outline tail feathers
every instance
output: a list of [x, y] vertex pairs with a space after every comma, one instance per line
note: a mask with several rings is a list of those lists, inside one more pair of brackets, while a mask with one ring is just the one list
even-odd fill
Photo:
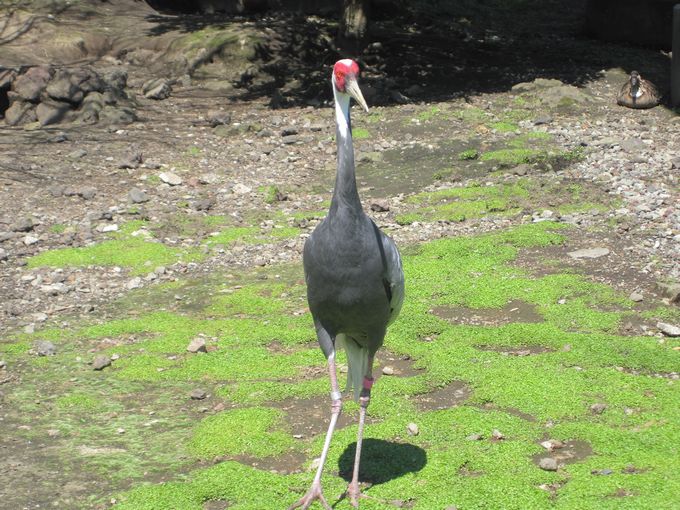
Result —
[[363, 381], [368, 369], [369, 351], [357, 343], [351, 338], [349, 338], [344, 335], [338, 335], [336, 339], [336, 348], [344, 347], [347, 354], [348, 364], [347, 385], [346, 390], [354, 389], [354, 400], [358, 402], [363, 385]]

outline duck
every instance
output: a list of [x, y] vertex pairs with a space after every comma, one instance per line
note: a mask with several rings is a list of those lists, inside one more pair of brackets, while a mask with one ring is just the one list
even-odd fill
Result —
[[660, 96], [655, 85], [651, 82], [642, 78], [638, 71], [632, 71], [627, 81], [622, 87], [617, 97], [617, 104], [626, 107], [636, 109], [643, 109], [652, 108], [658, 105], [660, 101]]

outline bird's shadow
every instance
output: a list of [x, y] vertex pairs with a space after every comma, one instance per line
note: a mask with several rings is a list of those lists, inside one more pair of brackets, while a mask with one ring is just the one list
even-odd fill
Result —
[[[366, 438], [363, 442], [359, 475], [359, 482], [367, 482], [373, 485], [384, 483], [412, 472], [420, 471], [427, 463], [426, 450], [412, 444], [387, 441], [379, 439]], [[347, 481], [351, 481], [356, 449], [356, 442], [349, 445], [343, 452], [338, 461], [339, 475]]]

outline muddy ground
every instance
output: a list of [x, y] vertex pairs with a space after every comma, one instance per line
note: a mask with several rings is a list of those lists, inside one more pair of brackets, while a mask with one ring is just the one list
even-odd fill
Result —
[[[334, 181], [335, 148], [328, 80], [330, 66], [340, 55], [332, 45], [334, 19], [291, 15], [254, 18], [178, 17], [156, 13], [134, 2], [111, 5], [79, 4], [36, 19], [30, 31], [5, 44], [7, 65], [33, 64], [117, 66], [128, 73], [128, 91], [139, 120], [131, 124], [0, 126], [0, 293], [0, 430], [0, 470], [9, 482], [0, 485], [0, 508], [107, 508], [120, 501], [127, 508], [170, 508], [148, 497], [126, 496], [125, 491], [170, 480], [222, 463], [234, 462], [289, 479], [280, 501], [202, 495], [172, 508], [273, 508], [291, 503], [311, 477], [308, 468], [318, 449], [326, 412], [323, 357], [317, 352], [304, 298], [300, 260], [304, 240], [325, 213]], [[526, 483], [549, 499], [530, 499], [523, 508], [576, 503], [568, 485], [580, 462], [616, 458], [564, 425], [575, 409], [544, 408], [499, 392], [497, 403], [481, 389], [477, 373], [448, 374], [426, 351], [399, 340], [420, 312], [441, 322], [430, 332], [418, 327], [417, 343], [432, 349], [451, 328], [554, 327], [572, 340], [546, 340], [539, 331], [525, 342], [478, 338], [469, 363], [515, 363], [561, 355], [571, 369], [580, 333], [649, 339], [664, 355], [651, 362], [610, 361], [612, 372], [674, 382], [680, 363], [675, 340], [660, 333], [659, 321], [680, 326], [672, 286], [679, 276], [678, 155], [679, 116], [664, 105], [644, 112], [617, 108], [613, 97], [634, 67], [667, 91], [669, 58], [663, 51], [590, 41], [578, 32], [582, 2], [517, 3], [493, 11], [462, 1], [458, 11], [439, 18], [420, 11], [414, 24], [378, 16], [373, 43], [360, 58], [370, 114], [352, 111], [360, 193], [367, 211], [396, 241], [408, 258], [421, 309], [405, 307], [403, 325], [378, 361], [382, 379], [415, 381], [410, 392], [394, 381], [385, 397], [403, 423], [394, 434], [388, 412], [379, 406], [370, 422], [379, 431], [367, 454], [413, 458], [379, 476], [366, 475], [384, 507], [434, 508], [427, 495], [413, 496], [391, 484], [414, 475], [445, 449], [429, 421], [448, 412], [500, 414], [511, 432], [480, 434], [490, 449], [508, 439], [525, 442], [527, 463], [537, 470], [553, 425], [562, 421], [564, 446], [554, 449], [561, 479]], [[434, 274], [420, 282], [419, 247], [433, 241], [502, 233], [546, 223], [569, 226], [560, 242], [513, 243], [516, 255], [493, 263], [491, 273], [506, 264], [537, 281], [576, 277], [588, 283], [557, 291], [552, 303], [581, 305], [563, 317], [548, 304], [520, 293], [489, 297], [482, 292], [461, 299]], [[225, 412], [254, 412], [273, 429], [254, 430], [254, 443], [284, 445], [273, 453], [251, 446], [226, 448], [203, 437], [234, 432], [218, 418]], [[186, 345], [197, 336], [207, 341], [207, 357], [248, 345], [250, 334], [258, 337], [256, 360], [244, 354], [242, 370], [187, 361]], [[609, 403], [644, 428], [674, 420], [664, 406], [645, 422], [644, 405], [628, 407], [623, 398]], [[587, 499], [589, 508], [639, 495], [647, 509], [645, 485], [602, 488], [605, 500]], [[510, 508], [501, 494], [475, 501], [472, 489], [457, 496], [461, 508]], [[172, 94], [162, 101], [145, 98], [139, 89], [149, 78], [170, 78]], [[483, 468], [463, 459], [456, 472], [471, 483], [486, 479]], [[600, 415], [589, 406], [608, 397], [600, 393], [584, 396], [583, 424]], [[351, 447], [328, 472], [337, 479], [346, 476]], [[420, 418], [422, 431], [416, 440], [404, 425]], [[480, 286], [503, 287], [472, 268]], [[351, 426], [357, 410], [350, 405], [340, 426]], [[111, 365], [94, 371], [91, 363], [101, 354]], [[651, 459], [628, 470], [655, 470]], [[380, 494], [380, 484], [396, 491], [393, 499]], [[285, 328], [280, 340], [267, 326]], [[285, 361], [272, 369], [268, 355]], [[245, 321], [234, 334], [230, 321]], [[594, 167], [613, 179], [593, 176]]]

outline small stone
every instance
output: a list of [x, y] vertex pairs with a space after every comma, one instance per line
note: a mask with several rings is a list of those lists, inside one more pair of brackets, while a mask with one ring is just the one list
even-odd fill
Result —
[[117, 434], [123, 434], [127, 431], [123, 428], [117, 428], [116, 431]]
[[394, 368], [390, 366], [386, 366], [382, 368], [382, 374], [387, 375], [393, 375], [394, 373]]
[[236, 194], [242, 195], [247, 194], [252, 192], [252, 188], [241, 183], [238, 183], [232, 187], [232, 192]]
[[135, 277], [128, 281], [125, 287], [129, 290], [140, 288], [142, 285], [142, 281], [141, 277]]
[[107, 367], [111, 365], [112, 361], [110, 357], [103, 355], [99, 355], [93, 360], [92, 365], [93, 370], [98, 371], [102, 370]]
[[128, 194], [128, 198], [131, 202], [136, 204], [139, 203], [144, 203], [149, 201], [149, 197], [144, 191], [137, 188], [132, 188]]
[[637, 292], [634, 292], [630, 294], [629, 299], [634, 302], [639, 302], [643, 301], [644, 298], [643, 295]]
[[48, 429], [47, 431], [47, 435], [52, 438], [57, 437], [60, 435], [60, 431], [57, 429]]
[[94, 198], [95, 197], [97, 192], [95, 188], [91, 187], [85, 187], [78, 190], [77, 191], [77, 195], [81, 196], [82, 198], [86, 200], [90, 200]]
[[538, 464], [540, 468], [546, 471], [558, 471], [558, 464], [555, 458], [549, 457], [545, 457], [540, 459], [539, 464]]
[[466, 440], [471, 441], [478, 441], [482, 439], [483, 439], [483, 435], [478, 433], [474, 433], [467, 436], [466, 435]]
[[87, 155], [87, 151], [83, 149], [75, 149], [77, 150], [70, 152], [67, 156], [68, 159], [74, 161], [82, 158]]
[[590, 406], [591, 413], [592, 412], [595, 414], [601, 414], [608, 408], [607, 404], [601, 403], [596, 403]]
[[282, 142], [285, 144], [293, 144], [297, 143], [301, 141], [301, 137], [297, 135], [287, 135], [282, 137]]
[[494, 429], [492, 432], [492, 438], [496, 440], [501, 440], [505, 439], [505, 438], [504, 434], [499, 431], [498, 429]]
[[198, 181], [200, 184], [209, 185], [215, 184], [219, 182], [219, 177], [217, 174], [213, 173], [206, 173], [208, 174], [203, 174], [198, 177]]
[[231, 113], [217, 110], [212, 110], [207, 113], [206, 119], [212, 128], [221, 125], [229, 124], [231, 121]]
[[2, 248], [0, 248], [0, 261], [3, 261], [8, 260], [8, 254], [6, 250]]
[[206, 345], [205, 338], [201, 337], [202, 336], [198, 336], [191, 340], [186, 349], [188, 352], [195, 353], [201, 352], [206, 353], [207, 351]]
[[658, 322], [657, 327], [665, 336], [672, 337], [680, 337], [680, 327], [668, 323]]
[[5, 369], [7, 366], [6, 361], [0, 359], [0, 369]]
[[602, 469], [600, 470], [593, 470], [592, 469], [591, 474], [601, 476], [607, 476], [613, 474], [613, 470], [611, 469]]
[[133, 149], [129, 153], [125, 155], [119, 163], [117, 168], [124, 169], [134, 169], [138, 167], [143, 161], [143, 156], [141, 152]]
[[216, 203], [215, 199], [211, 197], [207, 198], [204, 198], [196, 200], [192, 204], [193, 209], [197, 211], [207, 211], [211, 209]]
[[190, 398], [193, 400], [202, 400], [206, 399], [208, 395], [206, 391], [202, 389], [193, 389], [190, 394]]
[[170, 96], [172, 89], [169, 80], [162, 78], [154, 79], [145, 82], [142, 88], [142, 92], [146, 98], [157, 100], [163, 100]]
[[544, 114], [545, 115], [540, 115], [534, 119], [533, 123], [535, 124], [533, 125], [542, 125], [552, 123], [553, 119], [550, 115]]
[[586, 249], [582, 249], [570, 252], [566, 255], [574, 259], [580, 259], [587, 258], [592, 259], [601, 257], [606, 256], [610, 253], [610, 250], [606, 248], [590, 248]]
[[56, 354], [56, 347], [52, 342], [44, 340], [39, 340], [34, 344], [33, 349], [35, 353], [39, 356], [51, 356]]
[[372, 211], [377, 212], [386, 212], [390, 210], [389, 204], [386, 201], [382, 200], [375, 200], [371, 203], [370, 207]]
[[39, 242], [39, 238], [38, 238], [34, 236], [28, 235], [23, 238], [23, 243], [27, 246], [33, 245]]
[[671, 303], [680, 303], [680, 283], [669, 283], [657, 282], [656, 286], [661, 293], [664, 297], [668, 298]]
[[14, 232], [29, 232], [33, 230], [35, 225], [32, 218], [22, 218], [10, 225], [10, 230]]
[[417, 424], [413, 423], [409, 423], [407, 426], [407, 433], [412, 436], [416, 436], [419, 435], [419, 428]]
[[172, 172], [163, 172], [158, 175], [161, 181], [168, 184], [172, 186], [176, 186], [181, 185], [183, 181], [181, 177], [176, 174]]

